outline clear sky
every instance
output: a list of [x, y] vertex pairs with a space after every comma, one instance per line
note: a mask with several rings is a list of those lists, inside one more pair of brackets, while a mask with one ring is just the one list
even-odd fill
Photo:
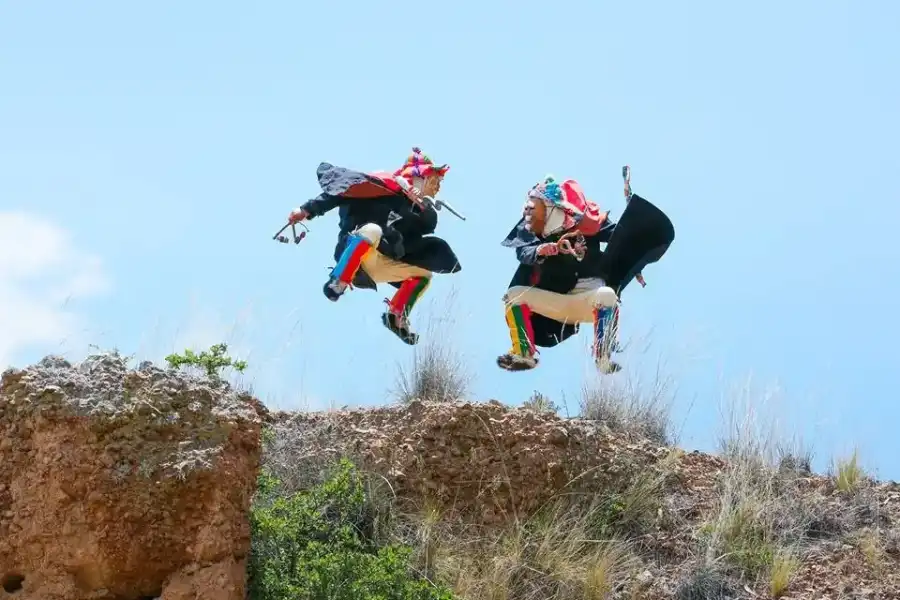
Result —
[[817, 449], [817, 466], [858, 443], [865, 463], [884, 477], [900, 479], [897, 243], [894, 224], [900, 216], [900, 3], [866, 1], [716, 2], [454, 2], [421, 6], [405, 2], [153, 2], [6, 2], [0, 8], [0, 364], [24, 364], [50, 352], [82, 357], [89, 343], [157, 360], [173, 349], [225, 340], [252, 363], [247, 378], [272, 407], [385, 403], [397, 363], [409, 363], [413, 352], [381, 327], [382, 298], [393, 290], [354, 292], [334, 305], [321, 294], [337, 233], [336, 214], [311, 222], [311, 235], [297, 248], [270, 241], [290, 210], [318, 192], [314, 171], [321, 160], [362, 170], [395, 169], [415, 145], [451, 168], [441, 193], [469, 217], [465, 224], [444, 213], [438, 232], [454, 245], [464, 270], [436, 278], [413, 324], [422, 331], [442, 313], [437, 303], [455, 294], [454, 307], [442, 326], [475, 376], [473, 397], [518, 404], [536, 389], [573, 403], [586, 371], [587, 335], [545, 352], [538, 370], [507, 374], [493, 362], [509, 346], [500, 299], [517, 263], [500, 242], [518, 218], [526, 189], [547, 173], [574, 178], [617, 219], [622, 209], [620, 167], [631, 164], [634, 190], [664, 208], [676, 224], [676, 241], [662, 262], [645, 270], [648, 288], [628, 287], [622, 309], [624, 334], [651, 346], [626, 357], [627, 377], [647, 380], [659, 361], [677, 383], [675, 415], [687, 448], [713, 448], [722, 396], [750, 376], [760, 390], [777, 384], [776, 411]]

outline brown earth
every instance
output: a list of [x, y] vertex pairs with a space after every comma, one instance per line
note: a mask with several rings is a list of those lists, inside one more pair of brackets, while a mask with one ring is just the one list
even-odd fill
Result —
[[165, 600], [210, 599], [233, 600], [244, 598], [244, 560], [249, 548], [248, 513], [260, 457], [258, 403], [248, 396], [147, 365], [129, 371], [123, 358], [100, 354], [76, 366], [52, 357], [24, 370], [6, 370], [0, 383], [0, 572], [5, 593], [23, 600], [79, 600], [91, 598], [131, 599], [161, 597]]

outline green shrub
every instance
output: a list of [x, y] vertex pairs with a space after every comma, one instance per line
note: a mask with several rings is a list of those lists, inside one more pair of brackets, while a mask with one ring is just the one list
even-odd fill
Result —
[[248, 366], [246, 361], [232, 359], [227, 353], [227, 344], [221, 343], [214, 345], [198, 354], [187, 348], [183, 354], [170, 354], [164, 358], [172, 369], [191, 367], [201, 369], [211, 380], [221, 380], [220, 369], [230, 367], [242, 373]]
[[279, 495], [280, 481], [264, 471], [260, 476], [258, 493], [251, 512], [252, 546], [249, 564], [249, 599], [257, 600], [452, 600], [449, 591], [415, 575], [411, 567], [412, 549], [406, 546], [390, 544], [379, 547], [372, 539], [373, 522], [362, 479], [351, 463], [342, 460], [331, 477], [318, 487], [287, 496]]

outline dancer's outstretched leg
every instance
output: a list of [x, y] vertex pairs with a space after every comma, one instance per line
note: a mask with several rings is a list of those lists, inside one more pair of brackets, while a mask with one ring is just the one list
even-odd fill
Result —
[[323, 289], [325, 296], [332, 301], [337, 301], [351, 285], [354, 278], [367, 256], [373, 252], [380, 242], [382, 234], [382, 228], [376, 224], [369, 223], [360, 227], [349, 235], [346, 246]]

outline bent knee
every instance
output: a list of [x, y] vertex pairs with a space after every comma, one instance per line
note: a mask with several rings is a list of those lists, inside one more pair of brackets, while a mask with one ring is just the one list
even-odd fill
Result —
[[530, 288], [525, 286], [511, 286], [503, 296], [504, 303], [510, 305], [520, 304], [524, 303], [524, 295], [528, 292]]
[[614, 290], [609, 287], [605, 286], [597, 289], [594, 293], [592, 299], [592, 303], [597, 307], [613, 307], [618, 303], [618, 298]]
[[374, 246], [379, 246], [383, 234], [383, 230], [379, 225], [372, 223], [367, 223], [358, 228], [355, 233], [359, 236], [365, 239]]

